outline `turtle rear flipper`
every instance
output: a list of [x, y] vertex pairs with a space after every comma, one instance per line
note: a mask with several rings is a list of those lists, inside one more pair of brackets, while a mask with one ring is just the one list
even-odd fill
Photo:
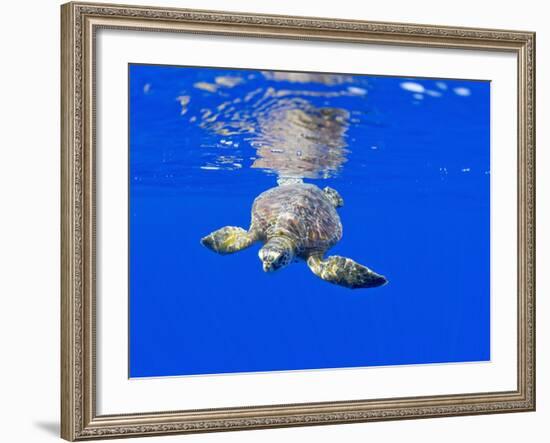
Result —
[[387, 283], [387, 279], [383, 276], [358, 263], [351, 259], [339, 256], [330, 256], [324, 259], [317, 255], [308, 257], [307, 263], [313, 273], [322, 279], [331, 283], [346, 287], [353, 289], [362, 288], [372, 288], [381, 286]]
[[239, 227], [227, 226], [213, 232], [207, 236], [201, 239], [201, 244], [217, 253], [224, 255], [240, 251], [249, 247], [257, 240], [255, 235]]

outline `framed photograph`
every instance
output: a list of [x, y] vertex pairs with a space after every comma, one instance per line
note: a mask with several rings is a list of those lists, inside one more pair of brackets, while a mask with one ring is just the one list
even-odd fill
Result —
[[97, 4], [75, 2], [62, 5], [62, 427], [62, 438], [74, 440], [528, 411], [535, 410], [535, 34], [528, 32]]

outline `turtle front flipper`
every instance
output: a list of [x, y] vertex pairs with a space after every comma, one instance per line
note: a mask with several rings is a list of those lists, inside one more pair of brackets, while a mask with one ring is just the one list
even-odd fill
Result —
[[227, 226], [213, 232], [207, 236], [201, 239], [201, 244], [209, 249], [223, 255], [237, 252], [249, 247], [257, 240], [255, 235], [239, 227]]
[[318, 255], [313, 255], [308, 258], [307, 263], [313, 273], [322, 279], [331, 283], [353, 289], [362, 288], [372, 288], [384, 285], [388, 282], [385, 277], [356, 262], [351, 259], [339, 256], [330, 256], [324, 259]]

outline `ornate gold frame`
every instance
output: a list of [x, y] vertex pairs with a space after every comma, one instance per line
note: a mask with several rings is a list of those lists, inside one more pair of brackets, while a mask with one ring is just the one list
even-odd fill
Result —
[[[83, 3], [64, 4], [61, 9], [62, 25], [61, 49], [62, 98], [61, 255], [62, 266], [61, 337], [61, 436], [70, 441], [88, 439], [326, 424], [523, 411], [533, 411], [535, 407], [535, 34], [531, 32], [479, 29], [266, 15]], [[95, 274], [94, 57], [94, 35], [99, 28], [195, 33], [400, 45], [504, 51], [517, 53], [518, 67], [518, 390], [503, 392], [288, 405], [100, 416], [95, 412], [95, 303]]]

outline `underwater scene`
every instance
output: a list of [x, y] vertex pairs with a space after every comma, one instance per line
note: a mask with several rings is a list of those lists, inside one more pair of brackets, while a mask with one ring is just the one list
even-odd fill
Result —
[[129, 64], [129, 377], [152, 377], [490, 361], [490, 85], [487, 81]]

